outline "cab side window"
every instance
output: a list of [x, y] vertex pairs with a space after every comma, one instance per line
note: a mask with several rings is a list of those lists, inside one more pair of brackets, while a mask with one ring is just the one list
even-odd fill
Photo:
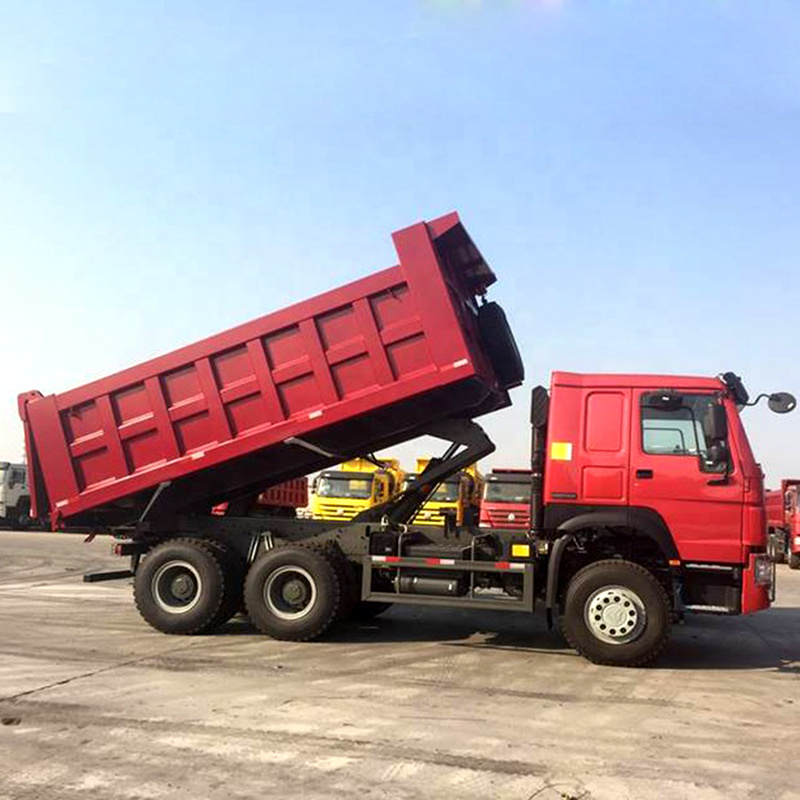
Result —
[[727, 451], [727, 441], [714, 441], [710, 436], [709, 409], [719, 402], [716, 396], [700, 394], [692, 395], [671, 395], [663, 393], [642, 394], [641, 407], [641, 437], [643, 453], [654, 455], [689, 456], [698, 459], [702, 472], [723, 472], [726, 468], [725, 462], [720, 462], [719, 453], [720, 448]]

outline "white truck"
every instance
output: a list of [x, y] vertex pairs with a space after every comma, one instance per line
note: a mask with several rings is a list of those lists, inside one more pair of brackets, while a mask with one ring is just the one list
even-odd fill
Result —
[[0, 462], [0, 524], [14, 528], [26, 529], [31, 523], [30, 511], [31, 507], [30, 494], [27, 479], [27, 468], [25, 464], [14, 464], [7, 462]]

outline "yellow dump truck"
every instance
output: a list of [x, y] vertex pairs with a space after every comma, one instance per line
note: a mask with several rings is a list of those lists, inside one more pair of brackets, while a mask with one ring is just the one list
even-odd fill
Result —
[[[414, 524], [443, 526], [446, 513], [454, 515], [456, 525], [477, 524], [483, 487], [483, 477], [474, 463], [463, 471], [452, 476], [438, 486], [427, 502], [422, 506], [413, 519]], [[406, 476], [406, 486], [427, 467], [430, 458], [418, 458], [416, 464], [416, 472]]]
[[350, 520], [362, 511], [391, 499], [401, 491], [404, 483], [404, 475], [397, 459], [389, 458], [377, 459], [382, 463], [382, 467], [363, 458], [355, 458], [343, 463], [332, 469], [321, 472], [313, 483], [313, 492], [310, 505], [312, 518], [326, 520]]

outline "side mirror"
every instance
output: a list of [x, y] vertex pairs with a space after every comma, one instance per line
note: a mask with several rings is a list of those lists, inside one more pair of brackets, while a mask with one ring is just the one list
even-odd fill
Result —
[[713, 473], [723, 474], [724, 476], [720, 481], [711, 481], [711, 485], [723, 485], [728, 483], [728, 477], [731, 468], [728, 449], [723, 439], [710, 445], [704, 459], [701, 455], [702, 471]]
[[711, 405], [707, 410], [704, 422], [705, 434], [714, 442], [722, 442], [726, 440], [728, 435], [728, 424], [727, 415], [724, 406], [720, 405]]
[[721, 442], [717, 442], [708, 447], [706, 460], [710, 467], [718, 467], [723, 464], [727, 463], [728, 455], [727, 447]]
[[768, 402], [768, 406], [774, 413], [783, 414], [788, 413], [794, 410], [797, 404], [795, 397], [791, 394], [787, 392], [778, 392], [769, 395]]

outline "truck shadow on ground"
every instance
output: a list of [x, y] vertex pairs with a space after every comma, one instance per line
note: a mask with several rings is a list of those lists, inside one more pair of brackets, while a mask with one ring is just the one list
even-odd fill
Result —
[[[395, 607], [376, 619], [365, 622], [348, 622], [334, 626], [325, 636], [325, 642], [356, 645], [374, 643], [415, 643], [440, 642], [445, 646], [477, 650], [504, 650], [580, 658], [566, 643], [557, 630], [549, 631], [542, 616], [532, 617], [480, 610], [420, 609]], [[650, 668], [677, 670], [736, 670], [769, 669], [788, 674], [800, 675], [800, 608], [774, 608], [753, 617], [690, 617], [686, 623], [673, 626], [671, 637], [666, 649]], [[220, 630], [220, 634], [259, 635], [247, 618], [237, 618]]]
[[697, 616], [689, 618], [685, 624], [674, 626], [670, 643], [654, 665], [661, 668], [722, 670], [741, 669], [769, 669], [788, 674], [800, 674], [800, 608], [782, 607], [772, 609], [754, 616], [729, 617]]

